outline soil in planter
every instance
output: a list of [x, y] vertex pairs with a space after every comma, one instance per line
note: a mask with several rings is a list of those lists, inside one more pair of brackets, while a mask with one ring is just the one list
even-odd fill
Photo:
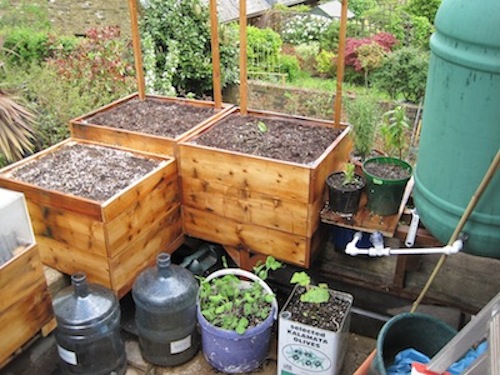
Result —
[[216, 113], [215, 108], [202, 107], [186, 104], [186, 105], [165, 101], [148, 98], [142, 101], [137, 98], [134, 98], [84, 120], [88, 123], [106, 126], [153, 135], [174, 138], [176, 138]]
[[235, 114], [230, 116], [202, 134], [192, 142], [197, 144], [259, 156], [304, 164], [313, 163], [337, 137], [341, 134], [342, 130], [331, 127], [301, 124], [293, 120], [251, 116], [244, 116]]
[[364, 180], [360, 176], [356, 175], [354, 177], [354, 181], [348, 184], [344, 184], [344, 174], [332, 174], [327, 177], [327, 184], [334, 187], [338, 190], [345, 192], [352, 192], [361, 189], [364, 185]]
[[74, 144], [65, 146], [53, 152], [31, 161], [12, 171], [11, 178], [35, 185], [44, 189], [53, 190], [82, 197], [101, 202], [108, 199], [154, 169], [161, 163], [157, 160], [145, 158], [126, 151], [92, 145]]
[[365, 164], [365, 170], [374, 176], [387, 180], [399, 180], [404, 179], [410, 176], [410, 172], [407, 169], [400, 165], [393, 164], [371, 163], [372, 162]]
[[305, 287], [299, 287], [292, 297], [287, 306], [287, 310], [291, 315], [290, 320], [305, 324], [311, 326], [335, 332], [339, 330], [350, 305], [349, 301], [342, 299], [337, 296], [332, 295], [328, 302], [317, 304], [308, 303], [300, 301], [300, 297], [305, 291]]

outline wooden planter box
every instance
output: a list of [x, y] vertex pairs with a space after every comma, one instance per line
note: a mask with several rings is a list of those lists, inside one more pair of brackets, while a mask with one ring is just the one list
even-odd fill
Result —
[[[253, 253], [264, 255], [271, 255], [286, 262], [308, 268], [320, 247], [323, 238], [320, 228], [320, 212], [327, 199], [325, 180], [329, 173], [340, 168], [347, 159], [352, 146], [348, 134], [350, 127], [344, 126], [342, 133], [312, 165], [304, 165], [234, 152], [195, 144], [196, 137], [213, 126], [217, 126], [217, 121], [213, 121], [179, 144], [179, 156], [183, 209], [183, 222], [185, 234], [221, 244], [232, 250], [247, 250]], [[249, 115], [292, 119], [309, 124], [319, 124], [325, 126], [333, 126], [332, 122], [294, 117], [268, 112], [248, 111]], [[239, 109], [233, 108], [218, 120], [222, 121], [226, 116], [239, 113]]]
[[[135, 99], [138, 99], [138, 94], [136, 93], [118, 100], [89, 113], [71, 120], [70, 125], [71, 134], [72, 138], [89, 140], [114, 145], [122, 146], [130, 149], [164, 155], [171, 156], [175, 156], [175, 145], [187, 137], [199, 128], [204, 126], [208, 122], [218, 118], [226, 111], [230, 109], [233, 105], [223, 104], [222, 109], [216, 110], [213, 102], [172, 97], [168, 97], [151, 95], [147, 95], [145, 100], [155, 100], [167, 104], [173, 104], [185, 106], [187, 113], [192, 107], [213, 109], [217, 112], [199, 123], [193, 125], [191, 129], [184, 132], [175, 137], [153, 135], [140, 132], [127, 130], [95, 123], [90, 123], [92, 117], [100, 113], [111, 110], [117, 110], [122, 105]], [[165, 123], [165, 128], [169, 127], [169, 123]]]
[[0, 235], [4, 236], [10, 233], [15, 233], [16, 239], [22, 245], [19, 252], [0, 266], [0, 335], [3, 339], [0, 348], [0, 369], [13, 354], [39, 332], [46, 334], [54, 327], [55, 320], [53, 316], [52, 303], [46, 282], [42, 264], [29, 219], [23, 194], [7, 190], [0, 189]]
[[143, 177], [104, 202], [100, 202], [34, 186], [11, 178], [11, 171], [36, 158], [41, 158], [68, 144], [74, 143], [97, 144], [80, 140], [69, 139], [31, 157], [0, 170], [0, 185], [9, 189], [24, 192], [43, 263], [66, 274], [71, 274], [81, 271], [85, 272], [89, 281], [103, 285], [115, 291], [120, 298], [129, 291], [137, 275], [146, 268], [155, 264], [156, 255], [161, 251], [174, 252], [183, 242], [177, 167], [174, 159], [135, 152], [133, 153], [162, 161], [159, 166]]

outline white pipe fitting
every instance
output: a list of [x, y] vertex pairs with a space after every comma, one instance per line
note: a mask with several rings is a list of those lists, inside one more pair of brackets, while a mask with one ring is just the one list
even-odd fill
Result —
[[384, 247], [383, 242], [383, 236], [379, 233], [374, 233], [371, 237], [371, 241], [374, 246], [367, 249], [361, 249], [356, 246], [362, 236], [362, 232], [356, 232], [353, 238], [346, 246], [345, 253], [352, 256], [361, 255], [367, 255], [373, 257], [378, 256], [401, 255], [409, 255], [420, 254], [424, 255], [431, 254], [442, 254], [451, 255], [457, 253], [463, 249], [463, 240], [461, 239], [456, 240], [453, 244], [442, 247], [422, 248], [412, 248], [392, 249], [389, 247]]

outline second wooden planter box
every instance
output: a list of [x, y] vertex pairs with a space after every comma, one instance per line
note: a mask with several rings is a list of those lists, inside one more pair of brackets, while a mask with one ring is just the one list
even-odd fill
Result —
[[[215, 108], [214, 102], [163, 96], [147, 95], [143, 103], [139, 101], [138, 93], [136, 93], [116, 101], [70, 121], [70, 129], [73, 138], [89, 140], [162, 155], [174, 156], [176, 151], [176, 144], [184, 139], [211, 120], [219, 118], [226, 111], [233, 106], [224, 103], [221, 109]], [[130, 123], [125, 125], [123, 121]]]
[[[344, 125], [340, 134], [314, 162], [305, 165], [215, 148], [197, 144], [197, 137], [215, 127], [228, 116], [240, 114], [236, 107], [217, 120], [207, 125], [179, 144], [179, 156], [183, 206], [183, 221], [185, 234], [221, 244], [229, 248], [265, 255], [272, 255], [281, 260], [308, 268], [320, 247], [322, 237], [320, 227], [320, 212], [326, 201], [325, 180], [329, 173], [339, 168], [347, 159], [352, 146], [348, 136], [349, 128]], [[249, 111], [248, 114], [266, 120], [275, 118], [288, 120], [307, 126], [333, 126], [332, 122], [294, 117], [268, 112]]]
[[[129, 291], [136, 277], [141, 271], [155, 263], [156, 256], [160, 251], [173, 252], [182, 244], [183, 240], [177, 167], [174, 159], [141, 153], [131, 154], [157, 161], [158, 165], [148, 173], [104, 201], [98, 201], [44, 188], [13, 178], [13, 173], [18, 169], [32, 162], [56, 155], [61, 149], [74, 145], [99, 145], [92, 142], [78, 141], [70, 139], [62, 142], [33, 156], [0, 170], [0, 186], [23, 192], [26, 197], [29, 212], [43, 263], [67, 274], [85, 272], [90, 282], [98, 283], [113, 290], [121, 297]], [[120, 148], [100, 145], [105, 148], [114, 149]], [[93, 168], [89, 160], [88, 168]], [[108, 165], [110, 171], [114, 166]]]

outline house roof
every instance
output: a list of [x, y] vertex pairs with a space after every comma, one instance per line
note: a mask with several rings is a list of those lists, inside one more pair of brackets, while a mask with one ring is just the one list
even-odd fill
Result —
[[[282, 4], [288, 6], [296, 5], [301, 3], [305, 0], [247, 0], [247, 17], [251, 18], [261, 14], [270, 9], [276, 4]], [[218, 16], [220, 22], [225, 23], [239, 19], [239, 0], [217, 0]], [[208, 4], [210, 0], [204, 0], [202, 1]]]
[[[323, 16], [330, 18], [334, 18], [341, 19], [341, 9], [342, 5], [338, 0], [335, 0], [319, 5], [312, 10], [311, 13]], [[347, 13], [347, 18], [354, 18], [355, 14], [348, 10]]]

